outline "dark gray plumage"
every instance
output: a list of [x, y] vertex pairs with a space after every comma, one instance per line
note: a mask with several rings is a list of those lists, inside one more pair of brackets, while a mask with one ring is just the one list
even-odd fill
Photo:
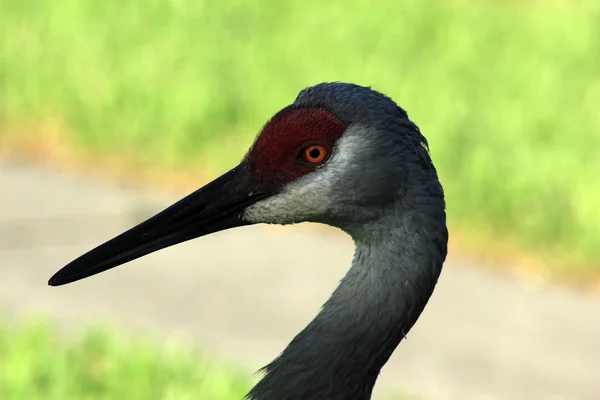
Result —
[[[275, 223], [289, 223], [307, 220], [337, 226], [351, 235], [357, 246], [351, 268], [315, 319], [294, 339], [277, 359], [264, 368], [264, 377], [247, 396], [254, 400], [315, 400], [319, 399], [370, 400], [372, 390], [380, 370], [420, 315], [433, 291], [446, 256], [448, 235], [445, 218], [445, 205], [443, 191], [428, 153], [426, 140], [404, 111], [389, 98], [368, 88], [342, 83], [324, 83], [306, 89], [299, 94], [294, 105], [324, 108], [348, 124], [348, 128], [336, 145], [335, 154], [326, 166], [292, 183], [281, 195], [286, 197], [283, 201], [276, 196], [249, 207], [244, 215], [248, 220]], [[283, 205], [301, 205], [318, 210], [314, 213], [286, 209]]]

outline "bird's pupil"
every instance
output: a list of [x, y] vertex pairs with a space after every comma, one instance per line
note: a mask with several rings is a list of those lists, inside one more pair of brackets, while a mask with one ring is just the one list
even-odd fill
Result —
[[309, 152], [309, 156], [312, 158], [318, 158], [320, 155], [320, 150], [317, 148], [312, 148]]

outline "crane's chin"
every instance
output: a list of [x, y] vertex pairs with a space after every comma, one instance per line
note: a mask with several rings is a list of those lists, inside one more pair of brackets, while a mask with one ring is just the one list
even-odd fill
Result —
[[48, 284], [52, 286], [64, 285], [102, 272], [167, 247], [202, 236], [235, 227], [252, 224], [253, 222], [243, 217], [245, 208], [271, 195], [249, 184], [247, 165], [242, 164], [140, 224], [97, 247], [68, 264], [51, 277]]

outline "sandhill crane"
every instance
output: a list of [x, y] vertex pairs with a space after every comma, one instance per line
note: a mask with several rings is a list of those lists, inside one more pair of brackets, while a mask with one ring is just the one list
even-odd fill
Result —
[[386, 96], [367, 87], [336, 82], [318, 84], [301, 91], [294, 102], [277, 113], [263, 128], [250, 150], [238, 166], [154, 216], [76, 259], [57, 272], [49, 281], [51, 286], [63, 285], [104, 271], [169, 246], [229, 228], [258, 223], [289, 224], [307, 221], [328, 224], [342, 229], [354, 239], [356, 248], [351, 267], [316, 317], [300, 332], [274, 361], [263, 368], [264, 376], [246, 397], [253, 400], [369, 400], [380, 370], [419, 317], [434, 289], [446, 257], [448, 237], [443, 190], [430, 157], [426, 140], [404, 110]]

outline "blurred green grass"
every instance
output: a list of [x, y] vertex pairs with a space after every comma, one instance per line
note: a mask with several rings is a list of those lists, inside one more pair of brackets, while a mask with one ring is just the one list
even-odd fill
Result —
[[0, 399], [7, 400], [113, 400], [119, 399], [138, 400], [183, 400], [190, 399], [223, 400], [242, 399], [252, 385], [252, 381], [241, 372], [229, 366], [225, 366], [179, 347], [160, 347], [149, 339], [124, 340], [115, 333], [104, 328], [92, 329], [73, 341], [59, 336], [50, 325], [42, 322], [31, 322], [19, 325], [3, 323], [0, 327]]
[[[0, 319], [0, 400], [157, 400], [242, 400], [256, 381], [250, 379], [251, 374], [208, 358], [184, 346], [174, 345], [160, 345], [150, 338], [136, 337], [126, 338], [110, 328], [97, 326], [75, 336], [60, 335], [52, 325], [43, 320], [28, 320], [15, 325]], [[417, 399], [421, 397], [400, 394], [387, 398], [395, 400]]]
[[262, 125], [275, 111], [290, 103], [301, 88], [322, 81], [340, 80], [369, 85], [388, 94], [404, 107], [430, 141], [432, 154], [446, 190], [450, 224], [478, 246], [492, 246], [506, 238], [552, 262], [552, 271], [579, 277], [600, 272], [600, 220], [598, 172], [600, 168], [600, 4], [594, 0], [520, 2], [431, 0], [330, 2], [229, 1], [220, 3], [198, 0], [104, 0], [3, 0], [0, 4], [1, 119], [3, 136], [17, 130], [22, 140], [32, 140], [45, 131], [24, 133], [18, 128], [36, 121], [57, 120], [65, 127], [64, 144], [89, 154], [114, 154], [134, 159], [141, 167], [152, 165], [167, 170], [186, 169], [207, 179], [237, 163]]

